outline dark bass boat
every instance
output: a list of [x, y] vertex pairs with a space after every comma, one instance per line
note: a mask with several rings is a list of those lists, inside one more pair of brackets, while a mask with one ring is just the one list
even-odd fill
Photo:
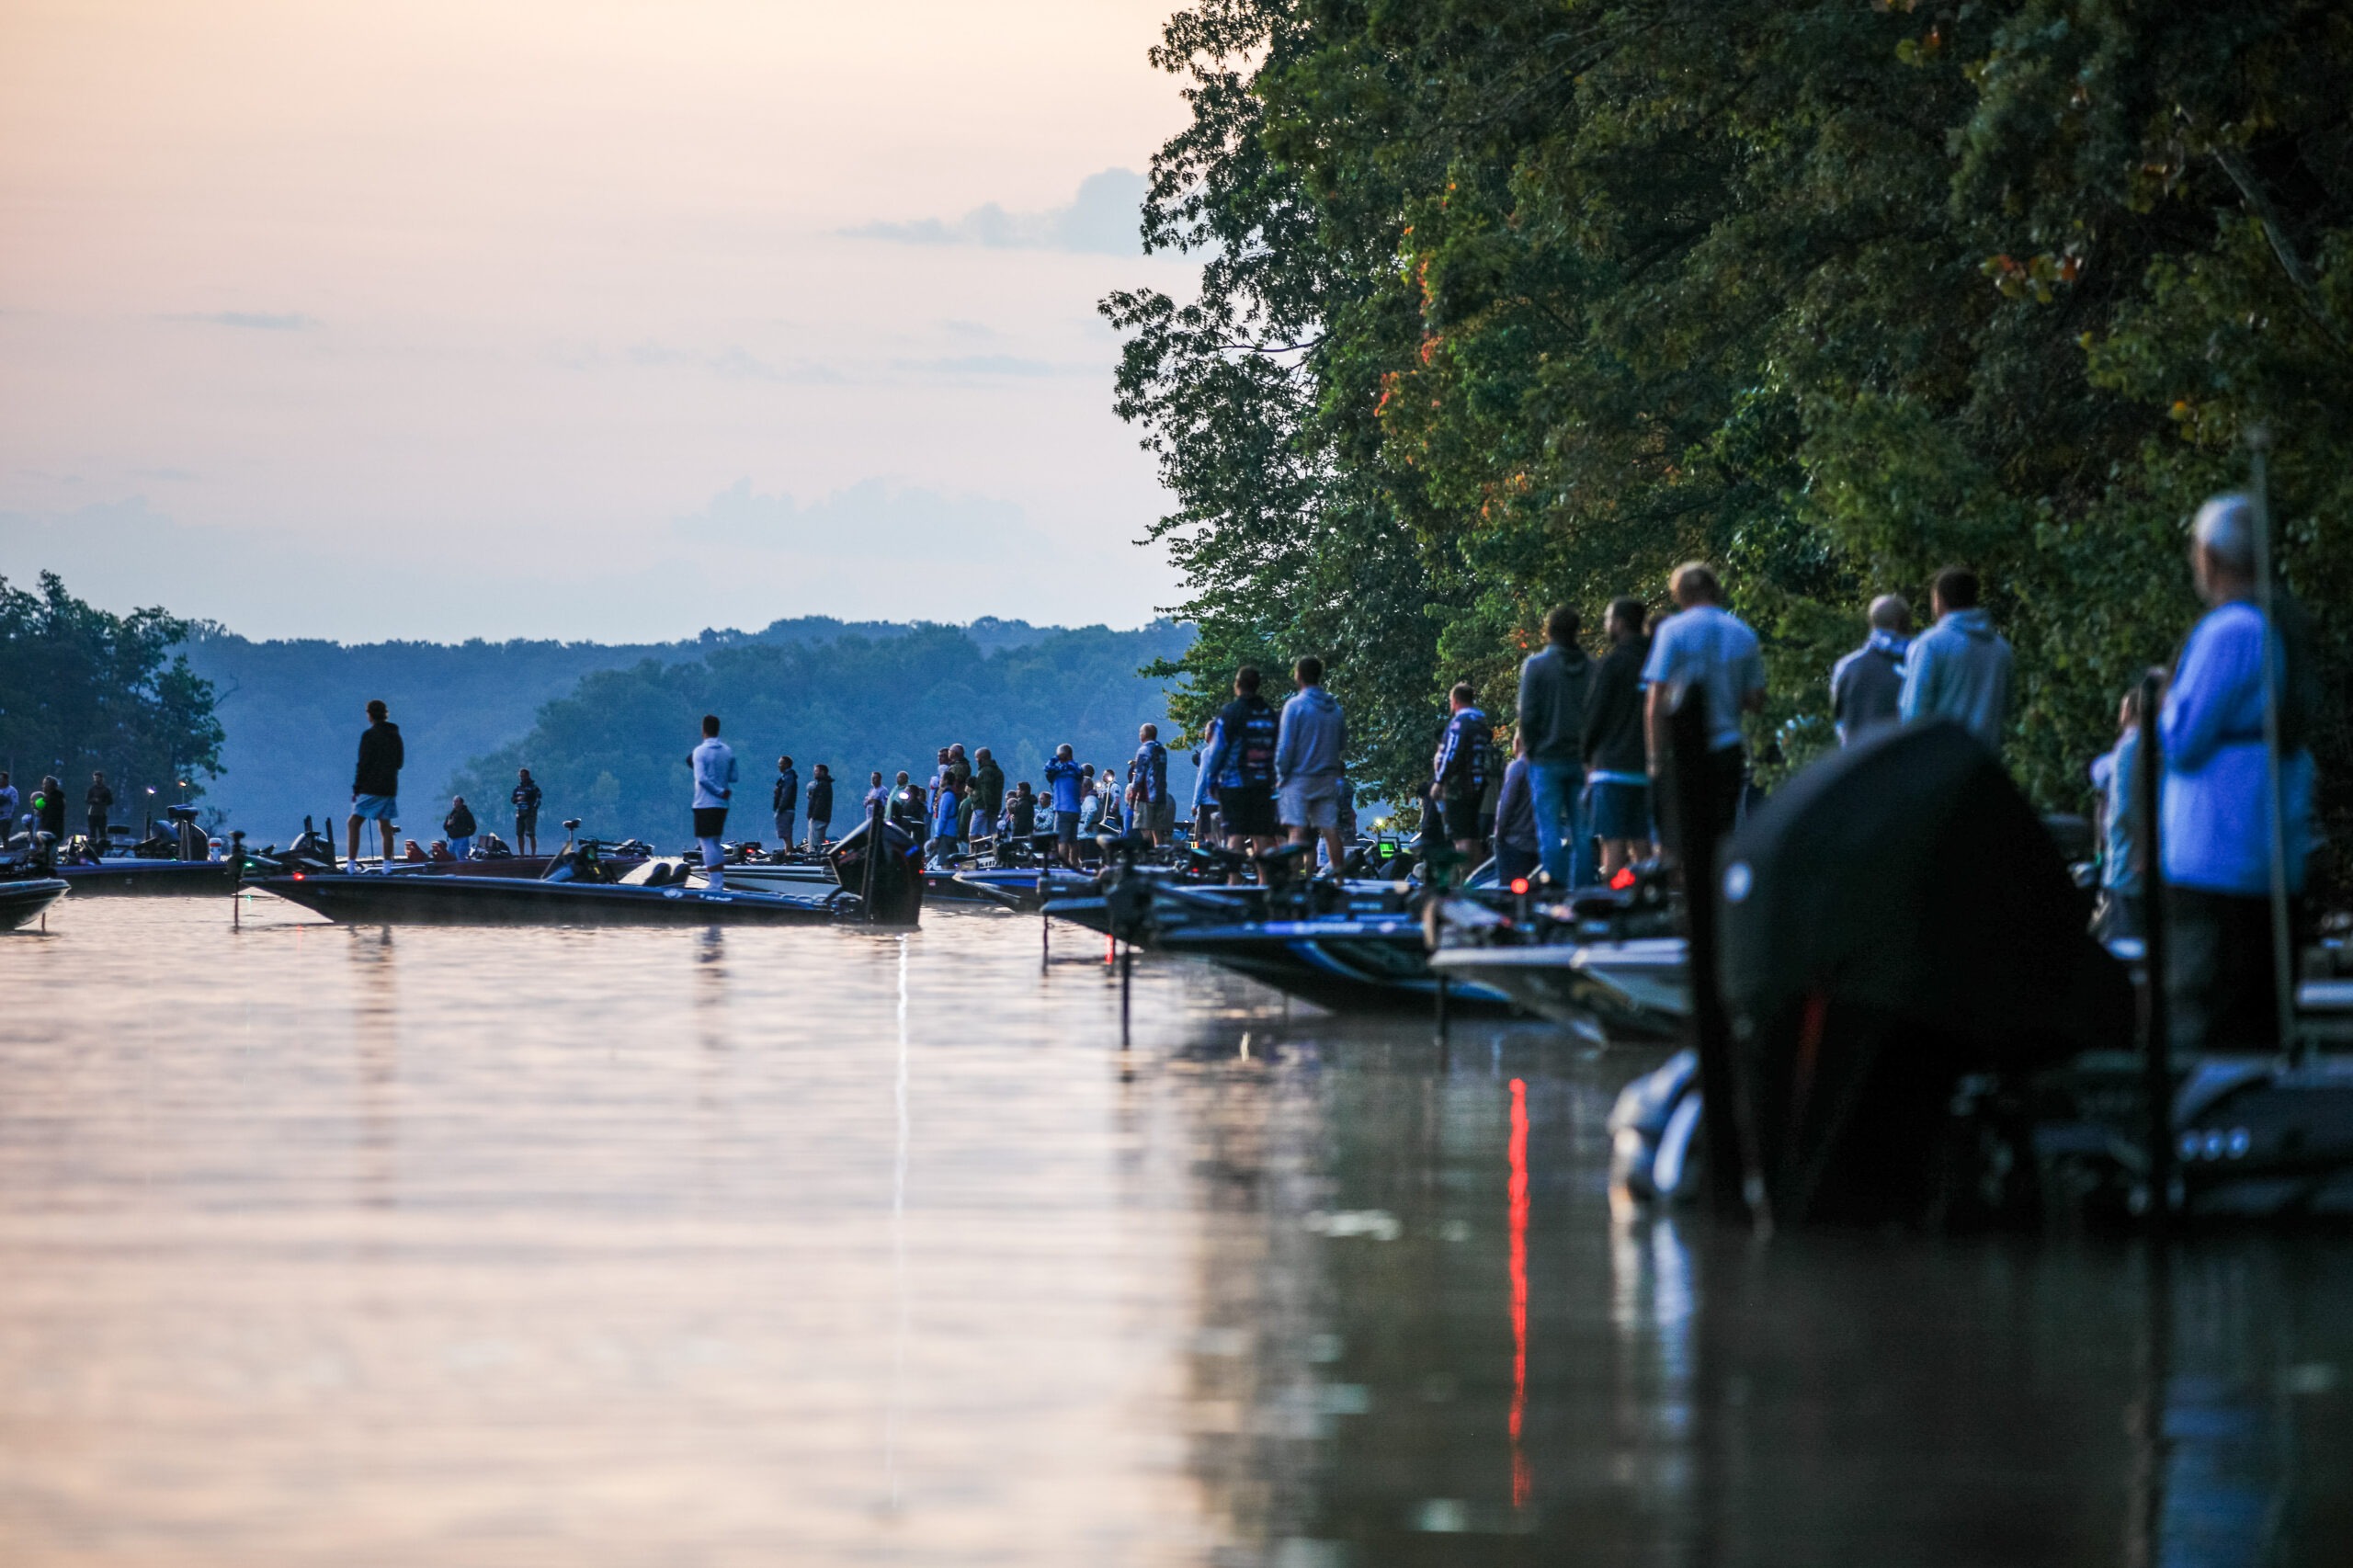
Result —
[[244, 868], [235, 857], [221, 860], [155, 860], [119, 858], [58, 866], [58, 875], [73, 887], [78, 896], [225, 896], [234, 892]]
[[[846, 835], [830, 852], [836, 885], [805, 893], [780, 893], [699, 883], [682, 862], [655, 859], [620, 877], [603, 859], [598, 841], [569, 839], [546, 874], [536, 880], [451, 874], [422, 876], [378, 873], [301, 872], [261, 878], [256, 885], [341, 923], [603, 925], [839, 924], [915, 925], [924, 898], [919, 847], [904, 832], [869, 822]], [[870, 863], [869, 845], [882, 845]]]
[[69, 892], [70, 884], [62, 879], [43, 876], [24, 876], [0, 881], [0, 930], [15, 930], [30, 924], [43, 915], [51, 904]]

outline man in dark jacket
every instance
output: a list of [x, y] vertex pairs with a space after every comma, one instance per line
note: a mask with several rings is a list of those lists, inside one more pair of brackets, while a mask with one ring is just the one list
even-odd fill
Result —
[[1831, 684], [1834, 721], [1841, 745], [1850, 744], [1874, 726], [1897, 722], [1911, 624], [1910, 606], [1898, 595], [1883, 595], [1872, 600], [1868, 614], [1870, 631], [1866, 643], [1840, 658], [1832, 668]]
[[451, 811], [445, 816], [443, 827], [449, 852], [454, 859], [463, 860], [470, 857], [478, 824], [462, 796], [453, 797]]
[[[995, 834], [1005, 803], [1006, 787], [1004, 769], [993, 757], [990, 748], [982, 746], [975, 752], [972, 778], [972, 818], [987, 824], [985, 832]], [[973, 828], [969, 832], [972, 836], [983, 835], [983, 829]]]
[[1218, 741], [1201, 764], [1216, 781], [1221, 817], [1232, 849], [1272, 849], [1283, 842], [1275, 802], [1276, 762], [1279, 741], [1279, 718], [1260, 695], [1262, 677], [1257, 668], [1244, 665], [1235, 675], [1234, 698], [1217, 716]]
[[89, 839], [95, 852], [102, 854], [106, 848], [109, 809], [114, 801], [113, 793], [108, 785], [103, 771], [96, 771], [85, 797]]
[[795, 822], [800, 801], [801, 782], [792, 757], [788, 755], [779, 757], [779, 771], [772, 789], [772, 809], [779, 845], [789, 849], [795, 842]]
[[1440, 808], [1445, 832], [1458, 852], [1474, 866], [1484, 857], [1484, 836], [1481, 820], [1481, 802], [1494, 769], [1492, 731], [1483, 710], [1475, 704], [1475, 689], [1467, 682], [1458, 682], [1449, 693], [1450, 712], [1433, 761], [1432, 801]]
[[1585, 807], [1585, 767], [1581, 744], [1593, 665], [1577, 643], [1581, 623], [1577, 611], [1563, 605], [1549, 611], [1543, 623], [1548, 646], [1523, 662], [1518, 706], [1518, 735], [1527, 758], [1542, 868], [1557, 889], [1587, 884], [1593, 880], [1591, 833]]
[[1582, 748], [1587, 783], [1587, 811], [1594, 836], [1600, 842], [1599, 879], [1605, 881], [1653, 850], [1652, 815], [1641, 673], [1649, 653], [1643, 602], [1630, 596], [1612, 601], [1606, 624], [1612, 647], [1595, 668], [1583, 727]]
[[808, 833], [807, 846], [812, 851], [822, 851], [828, 837], [833, 809], [835, 782], [826, 763], [815, 764], [809, 788], [806, 807]]
[[518, 783], [510, 792], [510, 802], [514, 812], [516, 834], [515, 851], [521, 855], [536, 855], [536, 820], [542, 798], [542, 790], [533, 778], [529, 767], [519, 767]]
[[387, 705], [381, 699], [370, 699], [365, 707], [369, 724], [360, 738], [352, 791], [353, 808], [347, 822], [347, 857], [350, 871], [359, 870], [359, 849], [363, 822], [373, 821], [380, 824], [386, 869], [395, 860], [398, 775], [404, 763], [404, 749], [398, 727], [389, 722]]

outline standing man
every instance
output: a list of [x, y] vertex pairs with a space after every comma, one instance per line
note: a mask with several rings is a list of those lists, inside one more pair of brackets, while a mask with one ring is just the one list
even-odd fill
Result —
[[1054, 757], [1045, 765], [1044, 778], [1051, 796], [1057, 856], [1073, 870], [1078, 868], [1077, 842], [1080, 814], [1086, 800], [1083, 767], [1075, 762], [1074, 747], [1066, 743], [1057, 748]]
[[791, 756], [788, 755], [779, 757], [779, 771], [772, 789], [772, 809], [779, 845], [787, 850], [795, 844], [795, 821], [800, 800], [800, 779]]
[[453, 858], [462, 861], [470, 857], [477, 824], [462, 795], [453, 798], [452, 808], [445, 817], [443, 827], [449, 852]]
[[1939, 571], [1932, 584], [1931, 606], [1936, 624], [1909, 646], [1899, 702], [1900, 718], [1906, 722], [1946, 717], [1958, 722], [1998, 757], [2010, 710], [2014, 653], [1979, 606], [1980, 581], [1974, 570], [1955, 566]]
[[1204, 729], [1201, 749], [1192, 755], [1196, 771], [1192, 800], [1193, 844], [1207, 846], [1219, 841], [1220, 835], [1216, 825], [1217, 809], [1217, 773], [1213, 761], [1222, 745], [1222, 720], [1214, 716]]
[[6, 844], [17, 830], [17, 819], [21, 807], [19, 792], [13, 785], [8, 772], [0, 771], [0, 844]]
[[1588, 821], [1601, 849], [1597, 877], [1604, 882], [1652, 852], [1654, 811], [1647, 762], [1642, 672], [1649, 653], [1644, 604], [1633, 597], [1620, 597], [1610, 603], [1605, 629], [1612, 645], [1594, 671], [1582, 733], [1582, 752], [1586, 770]]
[[381, 826], [384, 869], [389, 869], [395, 858], [398, 775], [404, 763], [404, 748], [398, 727], [388, 721], [388, 706], [381, 699], [371, 699], [365, 705], [369, 725], [360, 737], [352, 790], [352, 811], [347, 824], [348, 869], [357, 874], [363, 822], [374, 821]]
[[1458, 852], [1475, 867], [1484, 857], [1484, 835], [1481, 824], [1481, 804], [1493, 770], [1493, 733], [1483, 710], [1476, 705], [1474, 689], [1468, 681], [1456, 683], [1449, 692], [1449, 715], [1434, 758], [1431, 800], [1440, 808], [1445, 832]]
[[807, 806], [808, 850], [822, 853], [829, 835], [835, 784], [826, 763], [815, 764], [808, 790]]
[[1245, 665], [1238, 670], [1234, 682], [1235, 698], [1221, 710], [1216, 722], [1219, 741], [1204, 766], [1216, 782], [1218, 810], [1231, 849], [1267, 851], [1281, 843], [1281, 830], [1275, 801], [1276, 763], [1281, 721], [1261, 694], [1262, 676], [1256, 667]]
[[[2198, 595], [2211, 607], [2183, 647], [2158, 719], [2165, 767], [2159, 807], [2164, 907], [2172, 946], [2166, 982], [2173, 1050], [2274, 1051], [2283, 1047], [2274, 993], [2270, 908], [2273, 811], [2279, 809], [2292, 941], [2310, 850], [2314, 766], [2307, 743], [2319, 706], [2307, 620], [2282, 585], [2272, 587], [2276, 629], [2268, 628], [2256, 600], [2254, 511], [2247, 497], [2230, 494], [2207, 502], [2194, 523], [2192, 562]], [[2274, 665], [2279, 746], [2276, 802], [2265, 745], [2264, 686], [2267, 641]]]
[[55, 846], [62, 846], [64, 839], [64, 799], [63, 782], [54, 776], [45, 775], [37, 788], [32, 802], [35, 815], [35, 832], [50, 834]]
[[1830, 682], [1835, 724], [1841, 746], [1847, 745], [1872, 728], [1899, 722], [1912, 620], [1909, 604], [1898, 595], [1882, 595], [1873, 599], [1868, 610], [1868, 642], [1835, 663]]
[[1006, 786], [1004, 769], [993, 757], [990, 748], [982, 747], [975, 753], [972, 772], [972, 818], [985, 824], [985, 835], [995, 835], [1005, 802]]
[[542, 793], [528, 767], [519, 767], [517, 784], [510, 792], [510, 802], [513, 808], [516, 835], [515, 850], [517, 855], [536, 855], [536, 822]]
[[1594, 880], [1592, 833], [1585, 799], [1584, 729], [1591, 692], [1593, 663], [1576, 642], [1582, 623], [1576, 610], [1561, 605], [1549, 611], [1542, 624], [1548, 645], [1522, 663], [1518, 699], [1517, 743], [1526, 760], [1542, 869], [1557, 892], [1586, 885]]
[[1654, 788], [1671, 756], [1669, 720], [1677, 693], [1693, 688], [1704, 694], [1709, 739], [1702, 785], [1714, 805], [1718, 826], [1728, 830], [1734, 822], [1745, 781], [1745, 762], [1741, 715], [1763, 710], [1766, 690], [1760, 647], [1753, 630], [1721, 608], [1722, 586], [1711, 566], [1696, 562], [1678, 566], [1670, 577], [1670, 593], [1680, 610], [1657, 626], [1643, 670], [1649, 773], [1667, 826], [1668, 849], [1680, 854], [1680, 828], [1671, 801]]
[[1497, 801], [1495, 842], [1497, 885], [1507, 890], [1518, 880], [1529, 877], [1540, 867], [1540, 836], [1533, 803], [1530, 766], [1525, 756], [1524, 742], [1515, 738], [1515, 755], [1505, 769]]
[[702, 739], [688, 757], [693, 778], [692, 814], [694, 835], [700, 846], [708, 885], [714, 891], [723, 887], [723, 857], [722, 839], [733, 786], [738, 778], [737, 764], [731, 747], [719, 739], [721, 722], [718, 716], [707, 714], [701, 720]]
[[1275, 767], [1280, 819], [1296, 843], [1308, 843], [1322, 835], [1335, 877], [1341, 875], [1346, 852], [1338, 835], [1338, 794], [1344, 769], [1346, 726], [1341, 706], [1323, 688], [1324, 668], [1321, 659], [1311, 655], [1299, 659], [1294, 667], [1296, 692], [1286, 704], [1280, 718]]
[[1139, 748], [1130, 767], [1130, 798], [1134, 804], [1132, 818], [1134, 828], [1142, 833], [1155, 848], [1165, 845], [1174, 835], [1174, 811], [1167, 786], [1167, 751], [1157, 738], [1157, 724], [1143, 723], [1139, 730]]
[[103, 854], [106, 847], [109, 809], [114, 801], [113, 793], [108, 785], [103, 771], [94, 771], [92, 782], [85, 795], [85, 802], [89, 840], [95, 853]]

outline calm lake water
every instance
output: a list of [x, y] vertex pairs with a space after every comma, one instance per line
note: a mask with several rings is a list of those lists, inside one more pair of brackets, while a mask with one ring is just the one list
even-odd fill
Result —
[[1120, 1047], [1117, 981], [1074, 932], [1042, 971], [1035, 919], [938, 912], [920, 932], [345, 929], [260, 897], [233, 932], [226, 903], [67, 901], [41, 934], [0, 937], [0, 1564], [1721, 1564], [2268, 1563], [2353, 1562], [2353, 1245], [2336, 1238], [2199, 1240], [2161, 1261], [2127, 1242], [1806, 1234], [1768, 1244], [1612, 1206], [1604, 1122], [1615, 1090], [1655, 1057], [1589, 1050], [1537, 1025], [1460, 1026], [1442, 1052], [1423, 1020], [1336, 1020], [1187, 963], [1138, 963], [1132, 1046]]

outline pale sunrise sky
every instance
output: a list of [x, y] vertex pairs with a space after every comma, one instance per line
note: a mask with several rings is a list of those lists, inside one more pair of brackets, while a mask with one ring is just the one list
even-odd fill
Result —
[[1177, 85], [1143, 58], [1175, 0], [899, 0], [857, 6], [762, 0], [211, 1], [0, 0], [0, 574], [20, 583], [46, 565], [107, 608], [157, 602], [256, 636], [666, 638], [793, 615], [1138, 623], [1176, 595], [1164, 558], [1131, 543], [1165, 506], [1149, 459], [1109, 410], [1116, 341], [1094, 306], [1113, 287], [1190, 288], [1190, 265], [1138, 254], [1133, 208], [1152, 151], [1185, 117]]

